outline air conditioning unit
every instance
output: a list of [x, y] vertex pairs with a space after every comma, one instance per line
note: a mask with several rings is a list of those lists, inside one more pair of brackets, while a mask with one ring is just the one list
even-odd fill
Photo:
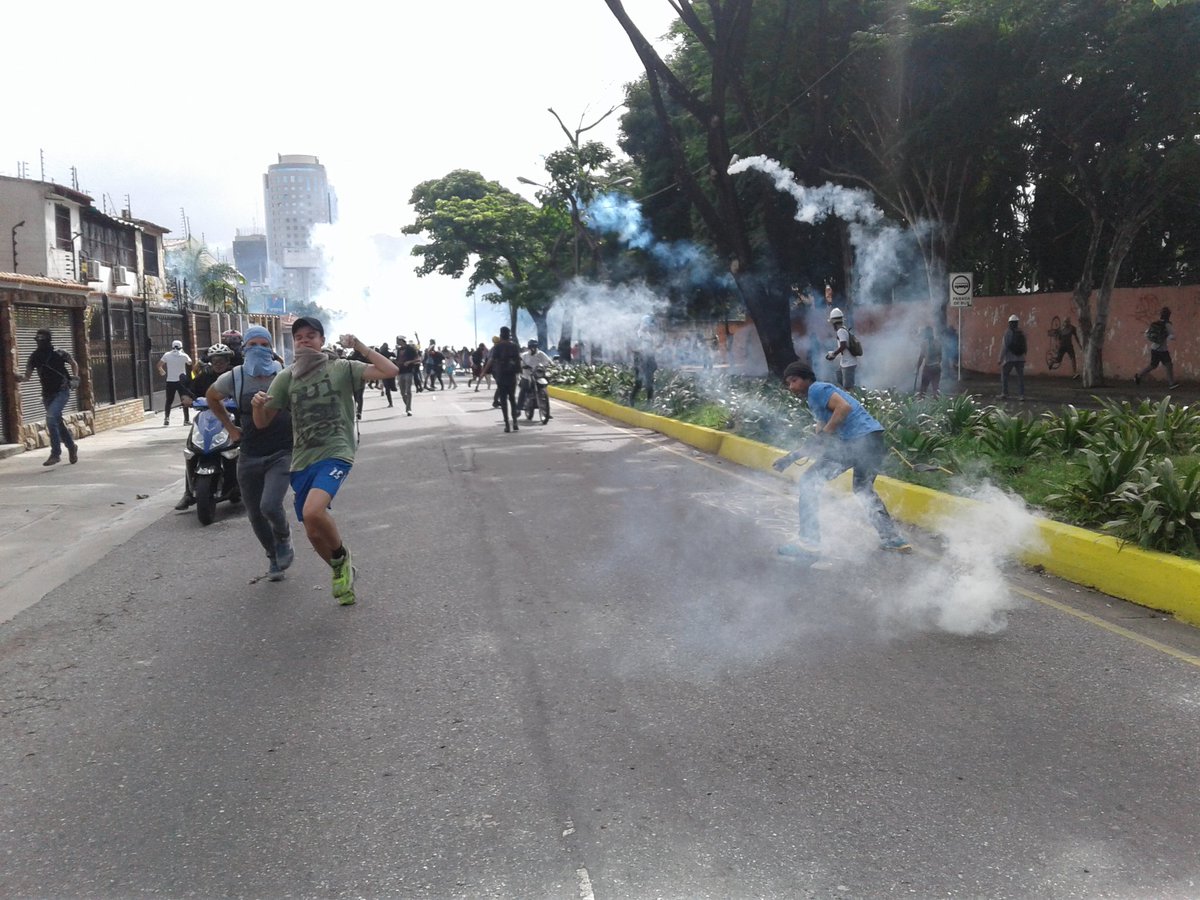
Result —
[[85, 257], [80, 257], [80, 273], [81, 281], [86, 282], [100, 281], [100, 266], [99, 262]]
[[118, 265], [114, 267], [114, 282], [118, 285], [128, 285], [132, 283], [133, 279], [133, 275], [127, 267]]

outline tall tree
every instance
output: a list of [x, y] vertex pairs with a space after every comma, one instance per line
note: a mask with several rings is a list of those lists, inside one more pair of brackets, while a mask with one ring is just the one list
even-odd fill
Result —
[[[908, 5], [896, 14], [881, 8], [876, 11], [886, 17], [856, 38], [857, 51], [849, 62], [848, 88], [840, 98], [840, 124], [853, 141], [828, 168], [833, 176], [867, 186], [887, 210], [908, 227], [922, 253], [929, 296], [944, 303], [947, 296], [945, 276], [961, 230], [971, 218], [996, 217], [986, 206], [1010, 204], [1020, 171], [1001, 164], [1021, 151], [1012, 111], [1005, 106], [1002, 87], [1012, 70], [997, 5], [938, 0]], [[1001, 174], [1009, 183], [994, 184]]]
[[1102, 383], [1101, 355], [1113, 287], [1139, 232], [1175, 192], [1200, 187], [1200, 68], [1194, 63], [1195, 48], [1200, 45], [1200, 5], [1191, 3], [1159, 9], [1144, 0], [1034, 0], [1023, 7], [1024, 18], [1020, 34], [1029, 50], [1027, 84], [1031, 92], [1025, 123], [1038, 181], [1054, 180], [1054, 186], [1075, 200], [1083, 214], [1084, 249], [1073, 293], [1084, 344], [1083, 384], [1088, 387]]
[[518, 309], [525, 309], [533, 319], [541, 340], [546, 339], [546, 314], [555, 290], [538, 271], [545, 267], [556, 237], [564, 230], [563, 214], [558, 210], [537, 207], [515, 193], [471, 170], [454, 170], [442, 178], [421, 183], [413, 190], [410, 202], [418, 214], [415, 222], [402, 228], [405, 234], [428, 235], [428, 242], [415, 246], [411, 253], [424, 259], [416, 271], [420, 277], [436, 272], [459, 279], [471, 268], [467, 291], [468, 295], [490, 283], [497, 292], [486, 296], [509, 305], [511, 326], [516, 336]]
[[[604, 0], [630, 40], [644, 67], [649, 98], [673, 164], [673, 175], [720, 257], [727, 259], [744, 298], [748, 314], [755, 323], [769, 369], [778, 374], [796, 357], [791, 336], [789, 298], [785, 292], [772, 290], [768, 282], [755, 277], [760, 259], [738, 190], [728, 170], [733, 154], [730, 129], [744, 122], [752, 135], [757, 133], [758, 116], [743, 76], [753, 0], [708, 0], [702, 12], [692, 0], [671, 0], [691, 40], [704, 50], [708, 70], [690, 82], [676, 74], [631, 19], [620, 0]], [[688, 129], [679, 120], [682, 115], [703, 138], [705, 166], [697, 170], [687, 151]]]

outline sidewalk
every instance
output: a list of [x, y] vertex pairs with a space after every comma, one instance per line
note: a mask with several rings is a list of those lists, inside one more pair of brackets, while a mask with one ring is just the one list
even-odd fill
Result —
[[72, 466], [65, 460], [54, 467], [42, 467], [49, 452], [43, 450], [20, 453], [0, 459], [0, 623], [9, 619], [91, 565], [161, 516], [170, 513], [182, 487], [183, 469], [182, 449], [187, 430], [180, 424], [163, 427], [159, 413], [147, 415], [145, 422], [99, 433], [79, 440], [79, 462]]

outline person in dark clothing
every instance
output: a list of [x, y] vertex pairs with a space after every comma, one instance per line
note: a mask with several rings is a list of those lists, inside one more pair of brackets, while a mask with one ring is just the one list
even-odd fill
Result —
[[[269, 560], [268, 581], [280, 581], [295, 557], [290, 528], [283, 505], [290, 483], [290, 472], [293, 437], [290, 416], [286, 411], [279, 413], [266, 428], [258, 429], [253, 420], [251, 400], [258, 391], [266, 391], [281, 366], [273, 357], [271, 337], [266, 328], [254, 325], [245, 332], [243, 352], [244, 363], [219, 377], [206, 394], [209, 408], [222, 423], [234, 443], [240, 441], [237, 465], [237, 482], [250, 524]], [[238, 407], [236, 424], [223, 405], [223, 399], [233, 397]]]
[[[233, 351], [226, 344], [217, 343], [207, 350], [208, 363], [193, 378], [191, 389], [196, 397], [206, 397], [208, 391], [222, 375], [226, 374], [232, 369]], [[187, 509], [196, 502], [189, 477], [185, 479], [183, 495], [173, 509], [181, 511]]]
[[40, 328], [35, 335], [37, 347], [29, 357], [24, 375], [16, 372], [16, 381], [27, 381], [35, 369], [40, 377], [43, 401], [46, 411], [46, 422], [51, 442], [51, 454], [42, 466], [51, 466], [61, 462], [61, 446], [66, 444], [70, 464], [76, 464], [78, 457], [77, 444], [63, 420], [63, 411], [69, 399], [71, 387], [78, 385], [78, 368], [75, 361], [68, 352], [53, 347], [51, 331]]
[[[365, 388], [365, 383], [359, 380], [354, 390], [354, 397], [356, 409], [356, 420], [361, 420], [363, 407]], [[365, 364], [368, 362], [367, 357], [355, 349], [346, 357], [352, 361], [361, 362]]]
[[1082, 350], [1082, 344], [1079, 338], [1077, 330], [1070, 317], [1066, 317], [1057, 330], [1058, 345], [1052, 368], [1058, 367], [1066, 355], [1071, 358], [1073, 377], [1078, 375], [1075, 347], [1077, 344]]
[[[501, 327], [499, 340], [493, 347], [488, 361], [481, 376], [494, 375], [497, 385], [497, 395], [504, 419], [506, 433], [519, 430], [517, 401], [515, 396], [517, 380], [521, 367], [521, 357], [520, 348], [510, 339], [511, 333], [509, 327]], [[511, 430], [509, 415], [511, 408]]]
[[1140, 385], [1142, 379], [1161, 364], [1166, 372], [1169, 390], [1180, 387], [1175, 379], [1172, 360], [1169, 348], [1169, 342], [1175, 340], [1174, 329], [1170, 322], [1171, 310], [1167, 307], [1163, 307], [1160, 313], [1160, 318], [1151, 324], [1146, 333], [1150, 357], [1150, 362], [1146, 367], [1136, 373], [1134, 377], [1136, 384]]
[[471, 352], [471, 357], [472, 379], [467, 383], [470, 387], [472, 380], [475, 385], [475, 391], [478, 392], [480, 384], [483, 379], [483, 370], [487, 359], [488, 353], [486, 345], [481, 342], [476, 349]]
[[[387, 378], [381, 380], [382, 392], [386, 397], [388, 408], [393, 407], [393, 402], [392, 395], [397, 387], [395, 377]], [[391, 350], [386, 342], [379, 347], [379, 353], [385, 358], [389, 360], [396, 360], [396, 355]]]
[[412, 416], [412, 397], [414, 382], [414, 378], [420, 379], [419, 371], [421, 364], [420, 353], [416, 346], [406, 341], [405, 337], [397, 337], [396, 363], [399, 369], [398, 380], [400, 392], [408, 416]]
[[446, 390], [443, 378], [445, 362], [445, 356], [440, 349], [431, 343], [428, 354], [429, 368], [429, 377], [427, 386], [432, 390], [433, 386], [433, 382], [435, 378], [441, 390]]

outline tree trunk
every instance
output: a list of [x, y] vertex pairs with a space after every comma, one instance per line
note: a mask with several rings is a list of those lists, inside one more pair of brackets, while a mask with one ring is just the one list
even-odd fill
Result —
[[735, 281], [749, 317], [756, 327], [769, 372], [780, 377], [786, 366], [797, 359], [791, 333], [790, 309], [786, 306], [781, 307], [777, 298], [768, 285], [759, 279], [749, 278], [740, 279], [735, 275]]
[[1092, 223], [1088, 248], [1079, 278], [1073, 291], [1072, 300], [1076, 310], [1083, 342], [1083, 369], [1080, 380], [1084, 387], [1093, 387], [1102, 384], [1101, 351], [1103, 343], [1103, 330], [1097, 333], [1091, 307], [1091, 297], [1094, 281], [1094, 267], [1105, 222], [1093, 208], [1090, 213]]

